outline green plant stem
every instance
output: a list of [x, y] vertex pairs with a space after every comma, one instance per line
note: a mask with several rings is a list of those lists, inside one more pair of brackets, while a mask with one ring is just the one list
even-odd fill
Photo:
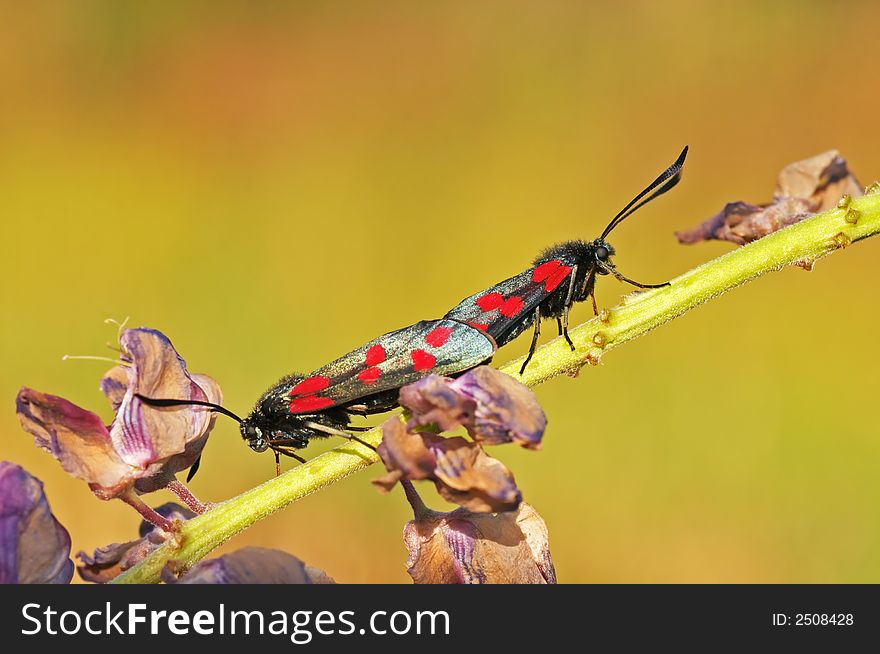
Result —
[[[793, 265], [809, 269], [816, 260], [857, 241], [880, 233], [880, 193], [875, 183], [870, 194], [798, 223], [724, 255], [674, 278], [670, 286], [630, 295], [619, 305], [570, 331], [575, 351], [561, 338], [557, 338], [538, 349], [521, 380], [532, 387], [557, 375], [574, 373], [586, 363], [597, 363], [605, 352], [642, 335], [723, 293], [766, 273]], [[187, 569], [225, 541], [259, 520], [377, 461], [376, 453], [357, 443], [349, 442], [237, 496], [182, 524], [176, 539], [171, 539], [140, 563], [116, 578], [116, 583], [154, 583], [159, 581], [162, 570], [170, 561], [177, 570]], [[374, 445], [380, 441], [382, 431], [376, 428], [358, 437]], [[508, 374], [517, 375], [522, 362], [522, 357], [501, 367]]]

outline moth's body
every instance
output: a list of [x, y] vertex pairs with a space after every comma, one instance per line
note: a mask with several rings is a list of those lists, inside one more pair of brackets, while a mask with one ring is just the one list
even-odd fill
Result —
[[312, 438], [329, 436], [330, 434], [317, 431], [313, 425], [320, 424], [336, 430], [344, 430], [350, 425], [350, 415], [341, 406], [309, 414], [292, 414], [289, 410], [290, 401], [288, 396], [291, 389], [306, 377], [289, 375], [267, 390], [260, 398], [252, 411], [241, 423], [241, 434], [251, 448], [258, 452], [265, 451], [272, 444], [298, 449], [306, 447]]
[[490, 360], [497, 347], [491, 336], [458, 321], [442, 319], [422, 322], [383, 335], [307, 375], [294, 374], [283, 378], [262, 395], [250, 415], [240, 421], [242, 436], [251, 449], [260, 452], [270, 448], [277, 453], [299, 458], [293, 451], [306, 447], [311, 439], [333, 435], [351, 438], [351, 414], [368, 415], [388, 411], [396, 406], [399, 388], [430, 374], [454, 376]]
[[557, 260], [576, 271], [566, 279], [566, 283], [562, 284], [540, 302], [540, 318], [563, 318], [571, 303], [582, 302], [594, 294], [596, 275], [607, 275], [613, 266], [609, 258], [616, 253], [611, 245], [602, 239], [591, 242], [579, 240], [565, 242], [546, 249], [534, 262], [536, 267]]
[[[351, 428], [351, 414], [368, 415], [385, 412], [397, 406], [397, 390], [383, 392], [357, 399], [350, 404], [334, 406], [317, 412], [295, 414], [290, 412], [290, 391], [308, 377], [302, 374], [285, 376], [262, 395], [249, 415], [241, 421], [241, 434], [251, 448], [258, 452], [264, 451], [271, 446], [282, 446], [286, 448], [299, 449], [305, 448], [312, 439], [333, 436], [337, 432], [346, 432]], [[317, 425], [325, 427], [327, 431], [321, 431]]]
[[612, 266], [609, 258], [615, 250], [603, 240], [588, 242], [579, 240], [562, 243], [547, 249], [536, 258], [531, 268], [461, 301], [446, 317], [466, 322], [492, 336], [500, 347], [513, 340], [535, 323], [537, 318], [564, 318], [572, 303], [584, 301], [593, 294], [596, 274], [606, 275]]
[[[557, 318], [559, 331], [575, 349], [567, 331], [569, 311], [574, 303], [591, 298], [596, 312], [594, 292], [596, 276], [609, 274], [643, 289], [667, 285], [642, 285], [619, 274], [610, 259], [616, 252], [604, 237], [635, 210], [678, 184], [687, 151], [686, 146], [675, 162], [616, 215], [598, 238], [591, 241], [573, 240], [550, 247], [539, 255], [529, 269], [465, 299], [441, 319], [421, 322], [381, 336], [307, 375], [288, 375], [263, 393], [250, 415], [243, 419], [221, 406], [205, 402], [140, 397], [150, 405], [168, 407], [200, 403], [239, 421], [243, 439], [257, 453], [272, 448], [278, 461], [279, 453], [304, 461], [293, 451], [306, 447], [312, 438], [335, 435], [357, 440], [350, 432], [359, 430], [351, 425], [351, 414], [367, 415], [386, 411], [397, 405], [398, 389], [429, 374], [455, 376], [490, 360], [498, 348], [535, 326], [529, 353], [519, 373], [523, 373], [535, 350], [543, 318]], [[197, 470], [198, 460], [189, 474]]]
[[[625, 218], [645, 203], [674, 187], [679, 180], [687, 149], [686, 147], [675, 162], [615, 216], [599, 237], [591, 241], [572, 240], [548, 248], [536, 258], [531, 268], [463, 300], [444, 316], [473, 326], [491, 336], [500, 347], [513, 340], [533, 325], [534, 330], [529, 353], [519, 372], [524, 372], [536, 348], [542, 319], [555, 318], [558, 323], [559, 334], [565, 337], [573, 350], [574, 346], [568, 334], [569, 312], [573, 304], [591, 298], [594, 312], [598, 313], [594, 292], [597, 275], [612, 275], [639, 288], [656, 288], [668, 284], [641, 284], [625, 277], [617, 271], [611, 260], [616, 251], [605, 239], [609, 232]], [[643, 200], [651, 191], [655, 192]]]

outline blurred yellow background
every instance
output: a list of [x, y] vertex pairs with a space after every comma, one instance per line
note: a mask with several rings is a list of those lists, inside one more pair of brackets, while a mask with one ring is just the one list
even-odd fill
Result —
[[[690, 144], [684, 183], [615, 231], [616, 262], [624, 274], [646, 282], [663, 281], [731, 248], [725, 243], [680, 247], [671, 233], [714, 214], [727, 200], [769, 201], [777, 172], [784, 164], [837, 147], [864, 184], [880, 177], [877, 2], [479, 2], [120, 3], [106, 2], [5, 4], [0, 22], [0, 276], [5, 318], [2, 324], [2, 459], [14, 460], [45, 481], [51, 506], [72, 534], [74, 551], [132, 538], [139, 516], [120, 502], [101, 502], [31, 443], [14, 416], [13, 397], [22, 384], [59, 395], [111, 417], [97, 382], [107, 367], [97, 362], [61, 362], [62, 354], [104, 354], [116, 331], [103, 318], [125, 318], [167, 333], [192, 369], [219, 379], [229, 407], [242, 414], [282, 373], [312, 370], [387, 330], [441, 315], [465, 296], [524, 269], [540, 249], [559, 240], [595, 237], [614, 213]], [[812, 273], [790, 269], [752, 283], [607, 356], [603, 364], [536, 389], [551, 422], [541, 452], [494, 448], [547, 522], [559, 578], [565, 582], [880, 582], [880, 455], [874, 402], [880, 346], [876, 333], [879, 238], [820, 262]], [[224, 546], [226, 551], [250, 544], [283, 548], [345, 582], [408, 582], [401, 532], [409, 513], [401, 492], [380, 497], [368, 482], [382, 472], [375, 466], [265, 520]], [[273, 475], [273, 457], [249, 452], [232, 422], [220, 418], [191, 489], [204, 500], [225, 500]], [[612, 306], [629, 288], [604, 277], [597, 288], [600, 305]], [[526, 351], [525, 337], [498, 353], [499, 364]], [[426, 485], [422, 495], [435, 509], [446, 506]], [[575, 324], [592, 316], [587, 302], [574, 311]], [[147, 498], [155, 506], [171, 497], [159, 492]]]

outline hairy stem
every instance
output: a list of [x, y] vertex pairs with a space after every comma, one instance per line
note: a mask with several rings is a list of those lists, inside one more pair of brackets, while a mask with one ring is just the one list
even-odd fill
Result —
[[[766, 273], [793, 265], [809, 269], [816, 260], [860, 240], [880, 233], [880, 187], [875, 184], [868, 195], [852, 201], [842, 200], [838, 207], [793, 225], [691, 270], [672, 280], [671, 286], [630, 295], [619, 305], [570, 331], [575, 350], [571, 350], [563, 338], [557, 338], [538, 349], [521, 380], [531, 387], [561, 374], [571, 374], [587, 363], [597, 363], [605, 352], [642, 335], [723, 293]], [[181, 525], [178, 539], [161, 547], [139, 564], [116, 578], [118, 583], [156, 583], [165, 564], [173, 560], [177, 569], [186, 569], [224, 542], [260, 519], [377, 461], [376, 452], [354, 442], [349, 442], [221, 504]], [[502, 371], [517, 377], [522, 362], [522, 357], [501, 367]], [[378, 428], [358, 436], [376, 446], [382, 437]]]
[[182, 483], [176, 479], [167, 485], [167, 489], [172, 492], [188, 507], [197, 514], [203, 514], [213, 506], [209, 503], [204, 503], [194, 496], [190, 490]]
[[143, 501], [131, 488], [118, 497], [119, 499], [132, 507], [147, 521], [166, 532], [171, 533], [175, 532], [175, 526], [173, 522], [167, 519], [157, 512]]

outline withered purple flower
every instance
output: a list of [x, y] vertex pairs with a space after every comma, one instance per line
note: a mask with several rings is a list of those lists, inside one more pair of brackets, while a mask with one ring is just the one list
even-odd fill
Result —
[[[96, 549], [91, 556], [81, 551], [76, 555], [80, 562], [76, 569], [83, 580], [96, 583], [107, 583], [123, 572], [140, 562], [166, 541], [170, 537], [175, 537], [144, 519], [140, 525], [138, 539], [120, 543], [115, 543]], [[154, 509], [157, 514], [172, 522], [188, 520], [196, 515], [193, 511], [174, 503], [166, 503]]]
[[400, 480], [432, 480], [439, 494], [447, 500], [476, 512], [512, 511], [518, 507], [522, 497], [511, 472], [499, 461], [487, 455], [479, 443], [470, 442], [460, 437], [446, 438], [434, 434], [414, 433], [407, 430], [399, 417], [393, 417], [383, 424], [383, 439], [377, 450], [388, 471], [387, 475], [372, 482], [380, 489], [387, 492]]
[[257, 547], [246, 547], [226, 555], [200, 562], [176, 581], [166, 573], [165, 581], [186, 584], [331, 584], [335, 581], [321, 570], [304, 564], [300, 559], [281, 550]]
[[[441, 496], [474, 512], [513, 511], [520, 505], [521, 494], [510, 471], [499, 461], [487, 455], [481, 445], [514, 442], [530, 449], [538, 449], [547, 423], [546, 418], [533, 393], [518, 380], [487, 366], [480, 366], [455, 379], [431, 375], [400, 389], [400, 404], [411, 411], [411, 418], [405, 427], [397, 416], [383, 424], [383, 440], [377, 449], [389, 473], [373, 483], [387, 492], [400, 480], [432, 480]], [[461, 437], [445, 438], [425, 431], [434, 426], [445, 432], [464, 426], [474, 442]]]
[[[200, 455], [214, 423], [215, 415], [203, 407], [191, 406], [171, 411], [145, 405], [135, 396], [168, 397], [221, 403], [222, 397], [218, 384], [208, 376], [188, 374], [185, 364], [166, 337], [156, 330], [140, 328], [126, 330], [120, 335], [121, 365], [111, 370], [102, 380], [101, 387], [117, 413], [110, 427], [105, 427], [100, 417], [59, 397], [24, 388], [17, 395], [17, 408], [22, 427], [33, 436], [37, 445], [51, 453], [68, 473], [86, 481], [95, 494], [102, 499], [119, 498], [133, 505], [148, 519], [160, 518], [136, 496], [168, 486], [196, 511], [205, 508], [176, 481], [175, 474], [193, 465]], [[163, 518], [157, 522], [168, 529], [171, 524]]]
[[69, 559], [71, 541], [67, 531], [52, 514], [41, 482], [18, 465], [4, 461], [0, 463], [0, 584], [40, 584], [44, 583], [65, 584], [72, 580], [73, 562]]
[[433, 424], [438, 425], [441, 431], [450, 431], [462, 425], [474, 440], [487, 444], [514, 442], [530, 449], [538, 449], [547, 424], [546, 417], [531, 390], [513, 377], [488, 366], [480, 366], [454, 379], [430, 375], [400, 390], [400, 404], [413, 413], [407, 429]]
[[845, 194], [855, 198], [863, 194], [862, 188], [847, 167], [846, 162], [835, 149], [789, 165], [779, 173], [773, 199], [770, 203], [758, 205], [740, 201], [726, 204], [720, 213], [691, 229], [675, 233], [681, 243], [690, 244], [708, 240], [724, 240], [743, 245], [835, 206]]
[[417, 516], [404, 528], [404, 540], [408, 551], [407, 570], [415, 583], [424, 584], [464, 583], [469, 584], [500, 583], [539, 584], [556, 583], [556, 575], [550, 552], [546, 525], [535, 509], [526, 503], [521, 503], [516, 511], [493, 514], [471, 512], [462, 508], [446, 513], [431, 511], [423, 505], [410, 484], [405, 490]]

